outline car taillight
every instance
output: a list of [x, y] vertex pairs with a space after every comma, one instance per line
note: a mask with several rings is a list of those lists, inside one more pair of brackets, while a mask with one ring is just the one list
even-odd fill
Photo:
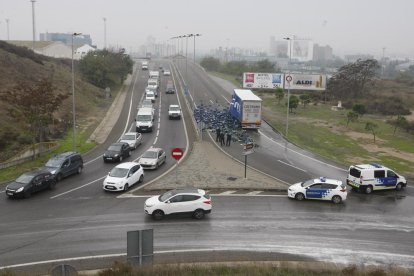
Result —
[[207, 204], [211, 204], [211, 200], [207, 200], [203, 201], [203, 203]]
[[344, 192], [348, 191], [347, 190], [346, 188], [343, 188], [339, 191]]

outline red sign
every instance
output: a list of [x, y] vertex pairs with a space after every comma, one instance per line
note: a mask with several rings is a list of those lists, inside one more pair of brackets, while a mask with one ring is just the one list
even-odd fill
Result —
[[182, 157], [184, 152], [183, 151], [181, 148], [174, 148], [171, 153], [173, 158], [177, 160], [177, 161], [181, 159]]

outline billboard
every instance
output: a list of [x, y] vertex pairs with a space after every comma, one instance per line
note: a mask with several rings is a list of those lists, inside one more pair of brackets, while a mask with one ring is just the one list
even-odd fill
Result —
[[325, 90], [326, 88], [326, 75], [321, 75], [299, 74], [285, 74], [285, 89], [289, 89], [288, 88], [296, 90]]
[[283, 88], [284, 79], [283, 74], [273, 73], [244, 73], [243, 76], [243, 88], [261, 88], [268, 89]]
[[304, 62], [305, 61], [309, 61], [313, 59], [313, 42], [309, 40], [293, 40], [295, 39], [291, 40], [292, 45], [290, 51], [291, 49], [290, 57], [293, 59]]

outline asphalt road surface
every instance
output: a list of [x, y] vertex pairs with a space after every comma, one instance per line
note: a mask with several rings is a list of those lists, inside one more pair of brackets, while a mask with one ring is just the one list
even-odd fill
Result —
[[[252, 196], [240, 197], [213, 196], [213, 211], [205, 220], [197, 221], [184, 217], [172, 217], [156, 223], [143, 213], [144, 198], [117, 198], [117, 194], [102, 192], [102, 179], [115, 164], [104, 164], [101, 155], [110, 144], [118, 140], [123, 132], [134, 128], [134, 118], [138, 104], [142, 98], [148, 77], [148, 71], [136, 70], [120, 118], [108, 137], [108, 141], [85, 156], [86, 165], [83, 174], [65, 179], [57, 185], [55, 190], [42, 192], [24, 200], [0, 200], [0, 267], [9, 265], [53, 259], [122, 253], [126, 253], [126, 231], [153, 228], [155, 236], [155, 250], [241, 249], [246, 250], [272, 251], [309, 256], [318, 260], [359, 264], [382, 263], [414, 267], [414, 223], [413, 204], [414, 190], [410, 187], [400, 192], [390, 191], [368, 195], [350, 192], [346, 204], [335, 205], [324, 202], [307, 201], [301, 202], [287, 199], [286, 195], [267, 197]], [[196, 138], [191, 130], [191, 113], [184, 113], [184, 120], [170, 121], [166, 112], [169, 104], [179, 103], [183, 108], [185, 96], [192, 107], [201, 103], [226, 105], [232, 93], [216, 83], [201, 69], [189, 62], [186, 69], [183, 60], [176, 63], [189, 88], [189, 96], [164, 95], [165, 77], [156, 104], [155, 130], [144, 134], [144, 141], [127, 161], [135, 160], [150, 146], [163, 147], [167, 152], [174, 147], [184, 148]], [[256, 139], [260, 145], [255, 154], [249, 156], [249, 164], [286, 182], [293, 183], [308, 178], [322, 175], [341, 179], [345, 178], [345, 168], [286, 143], [280, 136], [265, 125]], [[168, 154], [167, 162], [156, 171], [146, 171], [144, 181], [148, 182], [170, 169], [174, 162]], [[150, 68], [157, 69], [159, 65], [169, 67], [168, 60], [151, 61]], [[182, 87], [178, 73], [171, 67], [177, 88]], [[187, 126], [190, 141], [186, 141], [184, 122]], [[228, 151], [237, 157], [241, 154]]]

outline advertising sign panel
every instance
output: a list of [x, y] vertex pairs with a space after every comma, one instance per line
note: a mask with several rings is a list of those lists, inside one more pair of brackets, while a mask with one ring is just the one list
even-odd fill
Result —
[[289, 88], [295, 90], [325, 90], [326, 88], [326, 75], [320, 75], [298, 74], [286, 74], [285, 77], [286, 84], [285, 85], [285, 89]]
[[284, 80], [283, 74], [273, 73], [244, 73], [243, 76], [243, 88], [259, 88], [272, 89], [279, 88], [277, 87], [283, 88], [283, 84]]

